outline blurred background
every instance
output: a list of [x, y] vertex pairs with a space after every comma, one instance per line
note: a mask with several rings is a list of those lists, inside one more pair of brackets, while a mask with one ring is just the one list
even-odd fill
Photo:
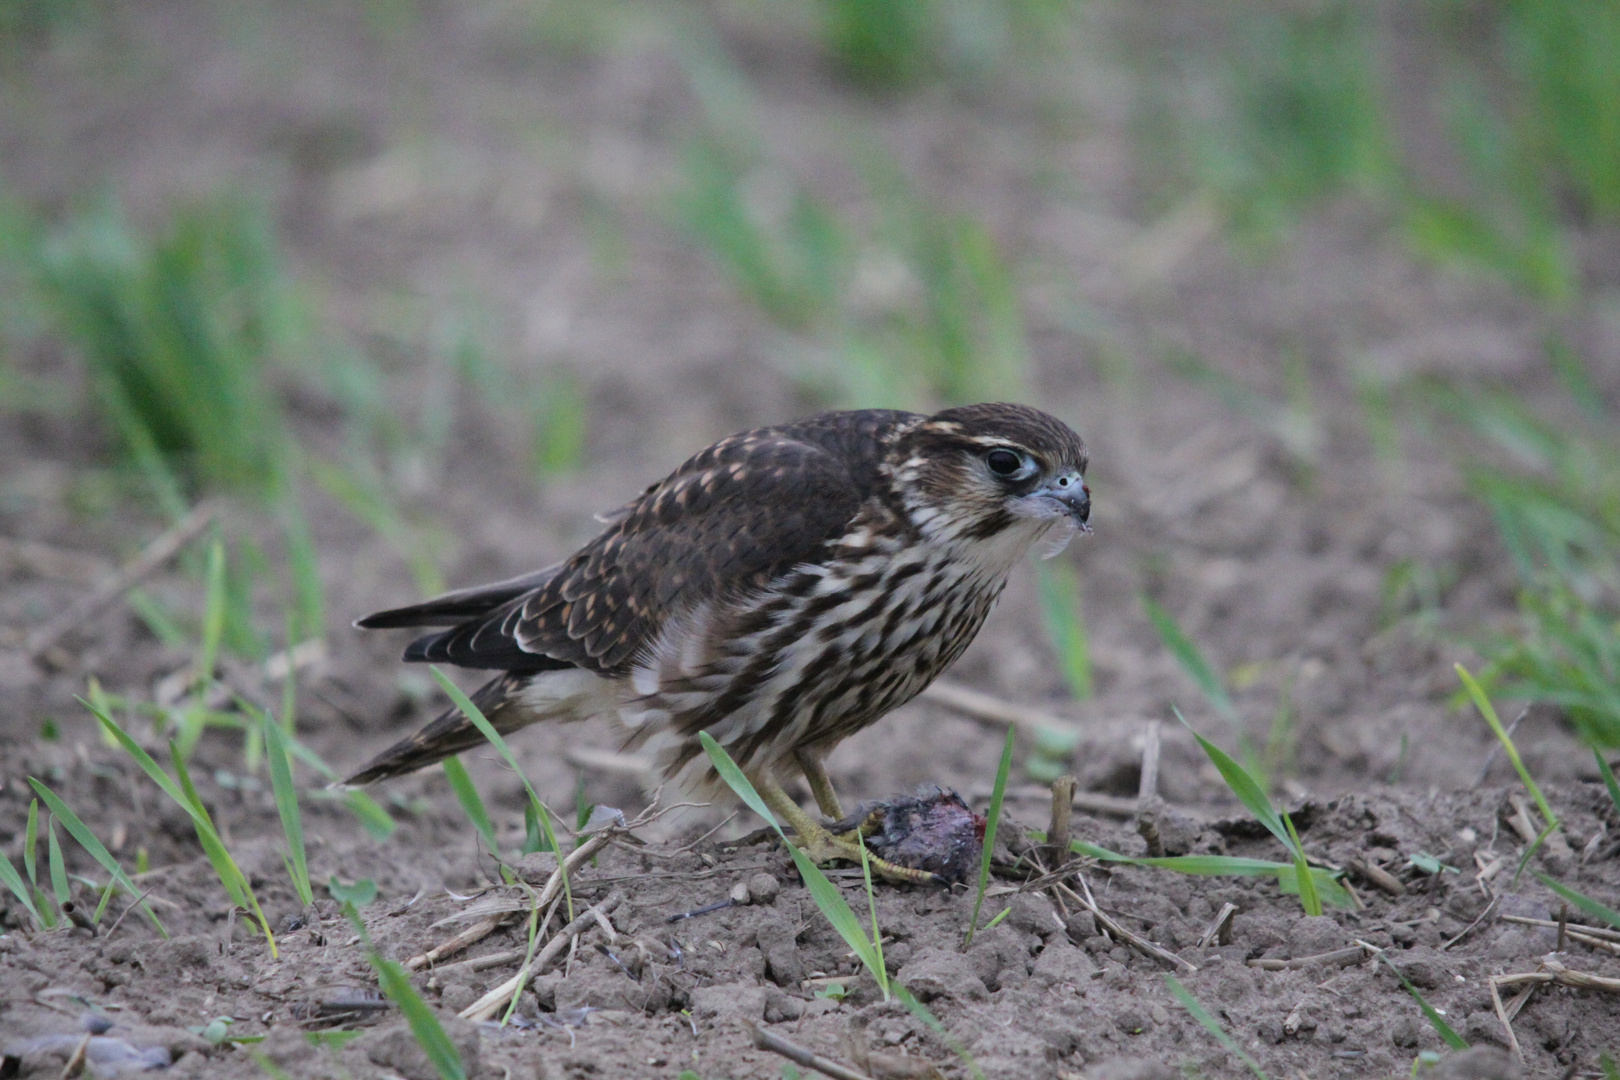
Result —
[[[1620, 2], [1074, 0], [354, 0], [347, 2], [0, 1], [0, 573], [0, 738], [17, 745], [96, 736], [76, 696], [91, 691], [234, 776], [257, 770], [251, 727], [206, 684], [216, 671], [254, 672], [316, 760], [345, 771], [435, 709], [431, 680], [394, 662], [402, 640], [348, 629], [365, 612], [547, 564], [590, 536], [606, 511], [721, 434], [829, 408], [1024, 399], [1070, 420], [1092, 445], [1096, 535], [1018, 577], [956, 677], [993, 696], [1078, 721], [1081, 734], [1026, 724], [1018, 775], [1030, 788], [1072, 768], [1086, 789], [1134, 796], [1141, 726], [1174, 704], [1288, 795], [1386, 783], [1465, 787], [1478, 781], [1491, 734], [1459, 705], [1452, 662], [1463, 660], [1524, 719], [1517, 738], [1543, 780], [1597, 775], [1588, 744], [1620, 744], [1620, 423]], [[872, 796], [925, 781], [987, 783], [1000, 731], [925, 703], [852, 740], [832, 763], [842, 785]], [[95, 620], [38, 649], [37, 628], [205, 499], [221, 509], [214, 531]], [[609, 732], [536, 732], [524, 744], [542, 792], [627, 804], [639, 782]], [[1221, 789], [1191, 741], [1166, 734], [1165, 794], [1190, 801]]]

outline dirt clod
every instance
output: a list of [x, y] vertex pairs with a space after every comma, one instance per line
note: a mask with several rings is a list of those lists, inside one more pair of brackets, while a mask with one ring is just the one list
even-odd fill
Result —
[[[408, 1080], [438, 1080], [441, 1074], [431, 1061], [407, 1023], [400, 1021], [365, 1035], [355, 1042], [355, 1050], [375, 1065], [392, 1070]], [[476, 1026], [451, 1014], [440, 1012], [437, 1017], [460, 1057], [469, 1080], [483, 1076], [480, 1033]]]
[[1426, 1074], [1426, 1080], [1520, 1080], [1524, 1072], [1506, 1051], [1492, 1046], [1475, 1046], [1468, 1049], [1448, 1054]]
[[981, 1001], [988, 997], [988, 989], [978, 970], [978, 965], [957, 950], [936, 948], [920, 951], [897, 973], [897, 977], [924, 1003], [939, 999]]

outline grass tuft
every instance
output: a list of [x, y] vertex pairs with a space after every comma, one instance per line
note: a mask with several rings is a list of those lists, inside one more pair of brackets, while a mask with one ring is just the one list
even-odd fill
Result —
[[[50, 811], [92, 858], [108, 872], [114, 882], [132, 898], [140, 898], [142, 894], [104, 845], [71, 809], [48, 786], [30, 776], [27, 781]], [[161, 937], [168, 938], [168, 932], [145, 901], [140, 900], [138, 907]]]
[[37, 253], [36, 282], [57, 327], [89, 368], [95, 402], [127, 453], [172, 509], [183, 510], [183, 491], [211, 488], [272, 497], [282, 487], [286, 437], [281, 408], [265, 377], [269, 363], [296, 340], [298, 319], [266, 214], [244, 203], [227, 201], [178, 211], [162, 237], [149, 240], [133, 231], [116, 205], [104, 203], [53, 232]]
[[1277, 811], [1259, 782], [1220, 748], [1194, 731], [1177, 709], [1176, 717], [1189, 730], [1239, 801], [1280, 841], [1293, 857], [1296, 883], [1303, 908], [1308, 916], [1322, 914], [1321, 901], [1315, 887], [1315, 880], [1292, 822], [1287, 814]]
[[171, 757], [178, 779], [171, 778], [146, 751], [105, 712], [85, 702], [102, 726], [165, 794], [190, 817], [199, 840], [222, 886], [236, 906], [253, 915], [266, 938], [273, 957], [279, 955], [273, 934], [248, 880], [228, 851], [193, 784], [177, 746], [170, 742]]
[[1346, 190], [1377, 190], [1390, 180], [1392, 162], [1368, 23], [1360, 5], [1341, 0], [1304, 8], [1253, 13], [1236, 21], [1233, 41], [1219, 60], [1222, 115], [1198, 129], [1192, 140], [1194, 159], [1205, 181], [1219, 194], [1234, 225], [1244, 234], [1266, 240], [1293, 222], [1307, 205]]

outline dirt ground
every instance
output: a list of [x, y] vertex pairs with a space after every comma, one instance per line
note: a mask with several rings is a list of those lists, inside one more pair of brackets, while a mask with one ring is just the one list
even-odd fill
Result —
[[[1073, 702], [1043, 631], [1033, 569], [1022, 569], [952, 680], [1079, 723], [1079, 791], [1116, 798], [1119, 814], [1076, 812], [1075, 835], [1127, 854], [1145, 851], [1133, 810], [1148, 725], [1162, 722], [1156, 817], [1172, 850], [1282, 858], [1282, 848], [1246, 817], [1170, 710], [1230, 747], [1234, 739], [1153, 633], [1138, 596], [1153, 595], [1233, 678], [1250, 734], [1263, 743], [1284, 699], [1293, 710], [1279, 787], [1311, 855], [1343, 868], [1363, 907], [1310, 919], [1275, 883], [1100, 866], [1083, 870], [1102, 910], [1181, 960], [1148, 957], [1042, 891], [992, 894], [985, 915], [1011, 911], [963, 952], [971, 890], [877, 888], [887, 965], [943, 1022], [949, 1041], [879, 995], [772, 843], [735, 843], [758, 824], [722, 805], [665, 817], [572, 876], [575, 905], [614, 898], [612, 946], [594, 929], [537, 980], [508, 1027], [448, 1020], [517, 968], [463, 963], [523, 946], [521, 928], [507, 927], [416, 978], [481, 1077], [779, 1077], [783, 1059], [750, 1044], [750, 1024], [883, 1077], [972, 1075], [954, 1043], [990, 1078], [1246, 1077], [1248, 1068], [1175, 1000], [1164, 975], [1175, 975], [1271, 1077], [1406, 1077], [1420, 1052], [1445, 1048], [1393, 971], [1396, 967], [1473, 1047], [1428, 1075], [1517, 1076], [1487, 979], [1556, 962], [1573, 971], [1620, 977], [1612, 952], [1506, 917], [1558, 920], [1558, 899], [1514, 867], [1525, 845], [1507, 823], [1518, 787], [1479, 716], [1451, 705], [1464, 634], [1504, 624], [1514, 610], [1515, 575], [1484, 510], [1466, 497], [1448, 437], [1409, 429], [1393, 460], [1370, 439], [1357, 382], [1432, 375], [1504, 381], [1531, 400], [1551, 396], [1541, 316], [1498, 284], [1445, 274], [1409, 259], [1377, 213], [1354, 201], [1321, 209], [1274, 252], [1233, 250], [1186, 205], [1165, 210], [1136, 147], [1126, 45], [1143, 31], [1129, 4], [1090, 4], [1084, 54], [1041, 83], [970, 93], [932, 86], [883, 102], [853, 94], [825, 69], [804, 26], [714, 7], [720, 40], [752, 83], [768, 148], [833, 201], [860, 202], [849, 156], [857, 139], [883, 148], [922, 190], [983, 217], [1021, 272], [1032, 359], [1030, 398], [1073, 422], [1092, 448], [1095, 533], [1061, 556], [1080, 574], [1097, 694]], [[54, 211], [112, 189], [139, 222], [159, 222], [175, 201], [238, 185], [269, 200], [297, 276], [327, 322], [386, 364], [392, 403], [413, 416], [444, 381], [433, 342], [447, 311], [475, 312], [493, 351], [525, 378], [564, 370], [582, 387], [589, 428], [579, 468], [537, 482], [524, 462], [522, 424], [471, 391], [460, 394], [448, 446], [408, 483], [411, 515], [436, 529], [439, 564], [452, 587], [511, 575], [561, 557], [597, 527], [592, 519], [720, 435], [820, 408], [792, 369], [794, 352], [669, 221], [663, 203], [698, 108], [667, 23], [640, 15], [570, 48], [540, 38], [528, 7], [499, 3], [205, 5], [154, 2], [99, 6], [89, 25], [7, 56], [0, 105], [0, 178], [27, 204]], [[0, 906], [0, 1048], [25, 1076], [58, 1076], [92, 1010], [113, 1020], [96, 1075], [134, 1069], [133, 1049], [166, 1046], [182, 1076], [431, 1077], [331, 900], [302, 913], [282, 869], [282, 834], [267, 781], [242, 774], [240, 739], [208, 734], [192, 772], [279, 934], [280, 958], [242, 930], [184, 818], [99, 733], [77, 698], [93, 675], [111, 692], [141, 697], [188, 662], [121, 609], [80, 628], [38, 666], [14, 646], [164, 527], [109, 478], [109, 441], [84, 411], [0, 415], [0, 847], [17, 862], [34, 776], [49, 783], [141, 878], [171, 940], [131, 914], [111, 930], [33, 934], [9, 893]], [[327, 593], [326, 654], [301, 673], [299, 737], [338, 770], [357, 765], [442, 706], [397, 660], [403, 637], [350, 630], [349, 619], [419, 597], [403, 560], [367, 527], [313, 490], [308, 496]], [[379, 791], [398, 827], [379, 840], [334, 801], [304, 800], [312, 876], [378, 883], [364, 920], [383, 953], [404, 961], [456, 934], [472, 894], [511, 896], [437, 769]], [[876, 799], [938, 783], [985, 807], [1004, 729], [922, 700], [843, 744], [829, 764], [847, 799]], [[1531, 864], [1608, 903], [1620, 890], [1613, 812], [1588, 753], [1554, 713], [1531, 709], [1516, 738], [1566, 828]], [[1538, 989], [1512, 1021], [1525, 1076], [1591, 1076], [1620, 1039], [1614, 996], [1555, 985]], [[614, 733], [585, 727], [524, 732], [512, 745], [547, 802], [644, 809], [653, 784], [613, 759]], [[1308, 377], [1314, 440], [1305, 452], [1170, 369], [1177, 348], [1281, 401], [1294, 357]], [[509, 852], [523, 834], [522, 786], [491, 753], [466, 755]], [[1608, 393], [1620, 392], [1620, 325], [1599, 302], [1563, 329], [1591, 355]], [[336, 453], [345, 435], [329, 401], [288, 393], [298, 439]], [[1436, 571], [1443, 603], [1422, 619], [1385, 592], [1402, 561]], [[1016, 769], [1008, 809], [1018, 826], [1045, 828], [1048, 793]], [[75, 380], [73, 360], [48, 344], [16, 362], [31, 374]], [[258, 1044], [216, 1048], [191, 1030], [224, 1015]], [[176, 601], [201, 598], [198, 582], [168, 568], [146, 586]], [[303, 1033], [339, 1025], [364, 1032], [341, 1049], [314, 1046]], [[672, 923], [669, 917], [727, 899], [738, 887], [751, 901]], [[1225, 904], [1236, 906], [1228, 935], [1198, 944]], [[861, 912], [858, 873], [833, 875]], [[69, 869], [100, 872], [69, 842]]]

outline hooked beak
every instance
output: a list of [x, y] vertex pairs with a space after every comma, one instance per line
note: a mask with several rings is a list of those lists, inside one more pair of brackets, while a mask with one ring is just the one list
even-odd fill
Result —
[[1070, 472], [1056, 477], [1032, 494], [1054, 503], [1074, 524], [1079, 531], [1087, 533], [1091, 532], [1088, 522], [1091, 508], [1090, 490], [1079, 472]]

